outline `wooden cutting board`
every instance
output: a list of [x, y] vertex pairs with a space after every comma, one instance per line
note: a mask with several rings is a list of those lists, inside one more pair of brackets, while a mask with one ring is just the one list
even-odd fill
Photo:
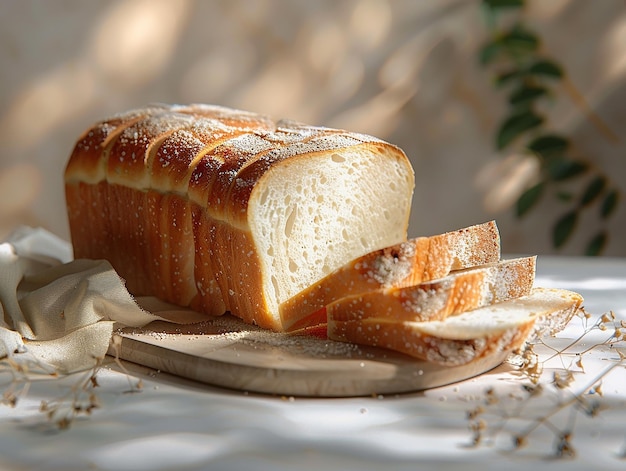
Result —
[[388, 350], [331, 341], [314, 337], [294, 336], [271, 332], [247, 325], [230, 316], [225, 316], [208, 321], [185, 326], [157, 321], [142, 329], [125, 329], [120, 333], [122, 340], [118, 354], [122, 359], [203, 383], [249, 392], [288, 396], [341, 397], [411, 392], [437, 387], [467, 379], [493, 369], [506, 359], [508, 352], [493, 356], [467, 366], [443, 367]]

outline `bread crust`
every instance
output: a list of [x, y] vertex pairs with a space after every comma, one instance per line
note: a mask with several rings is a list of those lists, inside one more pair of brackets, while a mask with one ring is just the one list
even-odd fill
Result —
[[529, 320], [515, 328], [494, 332], [484, 336], [470, 339], [449, 339], [425, 334], [408, 324], [393, 322], [386, 319], [367, 319], [361, 322], [353, 321], [333, 322], [332, 339], [366, 345], [381, 347], [400, 352], [419, 359], [445, 366], [457, 366], [467, 364], [488, 356], [520, 348], [524, 343], [532, 330], [533, 321]]

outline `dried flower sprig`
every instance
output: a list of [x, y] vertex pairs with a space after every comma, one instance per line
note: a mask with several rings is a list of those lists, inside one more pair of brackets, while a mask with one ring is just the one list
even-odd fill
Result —
[[131, 379], [131, 375], [120, 359], [120, 355], [119, 355], [121, 346], [122, 338], [119, 334], [114, 334], [111, 339], [110, 346], [112, 351], [114, 352], [113, 359], [115, 363], [118, 367], [126, 376], [129, 382], [129, 389], [127, 392], [133, 393], [143, 391], [143, 382], [141, 378], [137, 379], [133, 382]]
[[[94, 366], [89, 370], [66, 375], [60, 374], [31, 356], [25, 350], [0, 358], [0, 376], [4, 375], [8, 376], [8, 381], [0, 386], [3, 390], [0, 401], [0, 405], [16, 407], [20, 399], [25, 397], [34, 381], [43, 381], [57, 379], [67, 379], [71, 383], [65, 393], [58, 397], [48, 401], [42, 401], [38, 410], [45, 416], [48, 423], [53, 425], [60, 430], [68, 429], [77, 418], [90, 416], [93, 411], [101, 407], [101, 402], [96, 392], [99, 386], [98, 375], [104, 364], [106, 358], [94, 358]], [[116, 354], [112, 359], [127, 378], [129, 383], [129, 392], [140, 392], [144, 385], [141, 379], [133, 379]], [[115, 335], [111, 341], [113, 351], [117, 353], [119, 342]]]
[[91, 415], [92, 411], [100, 407], [100, 402], [95, 390], [99, 385], [97, 379], [97, 374], [103, 359], [99, 359], [97, 365], [91, 370], [86, 373], [81, 374], [79, 379], [73, 384], [68, 392], [64, 395], [51, 401], [42, 401], [40, 405], [39, 411], [45, 414], [49, 422], [56, 425], [61, 430], [68, 429], [78, 417]]
[[0, 385], [3, 389], [0, 405], [5, 405], [11, 407], [16, 407], [19, 399], [27, 394], [33, 380], [47, 378], [57, 378], [58, 374], [55, 371], [28, 354], [27, 350], [16, 350], [10, 355], [6, 355], [0, 358], [0, 377], [8, 376], [8, 382]]
[[[590, 324], [591, 315], [582, 308], [579, 315], [584, 328], [581, 335], [559, 348], [552, 346], [545, 340], [527, 345], [510, 363], [517, 367], [516, 374], [526, 380], [517, 393], [505, 395], [497, 393], [493, 387], [486, 390], [480, 404], [467, 413], [472, 446], [495, 444], [497, 438], [508, 435], [511, 444], [507, 451], [516, 451], [527, 446], [534, 432], [541, 428], [549, 430], [554, 436], [552, 455], [557, 458], [575, 458], [576, 452], [573, 441], [577, 417], [581, 414], [590, 418], [596, 417], [608, 406], [602, 400], [603, 394], [602, 383], [616, 368], [626, 366], [626, 322], [617, 319], [613, 311], [607, 312]], [[584, 368], [583, 358], [591, 352], [600, 348], [607, 349], [618, 354], [609, 360], [609, 365], [590, 378]], [[596, 332], [609, 332], [602, 341], [593, 341], [586, 345], [586, 340]], [[554, 359], [560, 360], [560, 367], [547, 369], [546, 365]], [[626, 458], [626, 439], [623, 448], [617, 453], [617, 457]], [[547, 408], [536, 401], [540, 397], [549, 399]], [[557, 425], [564, 414], [568, 417], [564, 425]], [[535, 351], [541, 347], [547, 354], [540, 354]]]

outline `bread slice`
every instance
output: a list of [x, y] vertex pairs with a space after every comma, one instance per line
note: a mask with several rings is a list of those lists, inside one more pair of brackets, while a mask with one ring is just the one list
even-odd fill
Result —
[[372, 137], [346, 131], [273, 120], [255, 114], [209, 105], [158, 105], [122, 114], [93, 125], [77, 142], [65, 171], [65, 187], [71, 236], [76, 258], [107, 259], [126, 281], [130, 292], [136, 295], [153, 295], [170, 302], [215, 315], [229, 311], [247, 322], [278, 331], [284, 330], [278, 306], [357, 256], [405, 241], [414, 184], [414, 172], [406, 155], [397, 147]]
[[581, 306], [583, 299], [580, 294], [562, 289], [535, 288], [528, 295], [473, 310], [438, 321], [415, 322], [398, 320], [387, 317], [370, 317], [359, 320], [338, 320], [330, 317], [327, 329], [328, 338], [336, 340], [386, 348], [404, 353], [420, 359], [448, 366], [463, 365], [487, 356], [520, 348], [525, 342], [547, 334], [554, 334], [564, 327]]
[[381, 289], [349, 296], [343, 297], [310, 315], [293, 325], [292, 329], [297, 330], [332, 321], [361, 321], [367, 318], [387, 318], [396, 321], [429, 321], [438, 320], [473, 309], [528, 294], [532, 288], [535, 276], [536, 256], [506, 260], [469, 269], [454, 272], [443, 278], [406, 287]]
[[279, 306], [283, 326], [288, 330], [294, 325], [301, 327], [303, 320], [312, 313], [341, 298], [386, 288], [397, 288], [409, 286], [444, 277], [454, 270], [458, 270], [496, 262], [500, 259], [500, 238], [495, 220], [454, 231], [428, 237], [419, 237], [357, 257], [320, 280], [312, 284]]

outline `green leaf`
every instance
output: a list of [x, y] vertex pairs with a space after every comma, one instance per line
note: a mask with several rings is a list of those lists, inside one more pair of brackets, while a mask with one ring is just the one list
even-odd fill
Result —
[[501, 50], [501, 45], [498, 41], [494, 40], [489, 42], [482, 47], [479, 53], [479, 60], [482, 65], [487, 65], [491, 63], [496, 57]]
[[618, 201], [618, 190], [611, 190], [605, 197], [602, 203], [601, 208], [601, 217], [604, 219], [608, 218], [614, 211], [616, 209]]
[[553, 157], [560, 156], [565, 153], [565, 152], [569, 146], [569, 142], [566, 138], [552, 134], [547, 134], [536, 138], [528, 145], [528, 149], [546, 159]]
[[541, 182], [527, 189], [518, 199], [516, 203], [516, 213], [517, 217], [521, 217], [527, 213], [539, 200], [543, 192], [545, 184]]
[[[564, 75], [559, 65], [551, 61], [545, 60], [540, 60], [531, 65], [530, 67], [522, 69], [513, 69], [502, 72], [496, 76], [495, 85], [501, 87], [514, 80], [526, 78], [530, 76], [541, 77], [560, 78]], [[503, 48], [502, 38], [497, 43], [497, 47], [498, 51]]]
[[509, 98], [509, 103], [514, 106], [526, 105], [530, 103], [536, 99], [541, 97], [547, 94], [548, 90], [544, 87], [538, 86], [533, 86], [523, 85], [517, 89], [513, 91]]
[[512, 29], [500, 38], [500, 42], [503, 48], [507, 49], [511, 54], [519, 56], [520, 55], [535, 52], [539, 47], [540, 41], [537, 35], [518, 24]]
[[585, 190], [581, 199], [581, 206], [585, 206], [589, 204], [595, 200], [602, 192], [605, 188], [606, 184], [606, 178], [603, 176], [596, 176], [589, 184]]
[[564, 74], [561, 66], [554, 62], [549, 60], [539, 60], [530, 66], [527, 70], [528, 74], [543, 76], [553, 78], [562, 78]]
[[561, 181], [570, 179], [583, 173], [589, 168], [586, 163], [565, 158], [553, 158], [548, 161], [546, 167], [551, 178], [555, 181]]
[[556, 194], [557, 199], [564, 202], [568, 202], [572, 201], [574, 197], [572, 193], [571, 192], [563, 191], [558, 191]]
[[494, 9], [509, 8], [519, 8], [524, 6], [524, 0], [483, 0], [483, 3], [490, 8]]
[[587, 245], [585, 252], [585, 255], [590, 256], [596, 256], [600, 255], [605, 247], [608, 240], [608, 236], [606, 232], [601, 231], [592, 238]]
[[570, 211], [561, 217], [556, 223], [553, 230], [553, 245], [556, 249], [562, 247], [569, 238], [573, 232], [576, 226], [578, 219], [578, 213], [575, 211]]
[[508, 83], [518, 78], [521, 78], [525, 76], [525, 72], [517, 69], [516, 69], [505, 72], [503, 72], [497, 75], [495, 81], [495, 85], [498, 87], [502, 87]]
[[544, 119], [531, 110], [525, 110], [525, 111], [511, 115], [504, 121], [497, 132], [496, 141], [497, 150], [501, 150], [507, 146], [516, 138], [523, 133], [532, 129], [542, 124]]

